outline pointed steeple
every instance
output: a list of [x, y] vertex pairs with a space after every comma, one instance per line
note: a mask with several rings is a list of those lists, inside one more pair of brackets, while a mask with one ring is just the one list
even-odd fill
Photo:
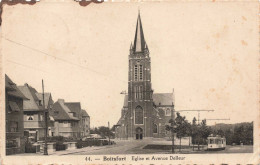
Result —
[[141, 21], [140, 12], [139, 10], [137, 21], [136, 28], [134, 43], [133, 48], [134, 53], [135, 52], [143, 52], [145, 48], [145, 44], [146, 46], [143, 32], [143, 30]]

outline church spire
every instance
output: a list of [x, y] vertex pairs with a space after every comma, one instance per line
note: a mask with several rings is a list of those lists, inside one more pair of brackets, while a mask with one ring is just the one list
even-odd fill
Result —
[[135, 52], [143, 52], [145, 48], [145, 44], [146, 46], [143, 32], [143, 30], [141, 21], [140, 12], [139, 10], [137, 21], [136, 28], [134, 43], [133, 48], [134, 53]]

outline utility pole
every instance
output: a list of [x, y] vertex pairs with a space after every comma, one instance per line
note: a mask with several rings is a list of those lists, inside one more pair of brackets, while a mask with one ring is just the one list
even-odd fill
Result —
[[47, 113], [48, 113], [46, 108], [45, 110], [45, 106], [44, 93], [44, 83], [42, 78], [42, 90], [43, 94], [42, 92], [43, 102], [43, 109], [45, 120], [45, 138], [44, 151], [44, 155], [48, 155], [47, 146], [47, 136], [48, 128], [48, 124], [47, 119], [48, 121]]
[[108, 127], [109, 133], [108, 131], [109, 144], [110, 146], [110, 124], [108, 120]]
[[200, 118], [200, 112], [202, 111], [213, 112], [215, 110], [178, 110], [177, 112], [190, 111], [197, 111], [198, 113], [198, 124], [199, 126]]

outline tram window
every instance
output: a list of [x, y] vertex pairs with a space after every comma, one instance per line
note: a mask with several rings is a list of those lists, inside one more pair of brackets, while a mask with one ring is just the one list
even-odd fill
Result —
[[214, 144], [214, 139], [210, 139], [210, 143], [209, 141], [210, 144]]

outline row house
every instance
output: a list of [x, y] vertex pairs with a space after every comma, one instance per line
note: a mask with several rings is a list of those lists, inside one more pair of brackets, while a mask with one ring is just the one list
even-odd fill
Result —
[[90, 131], [90, 118], [87, 112], [86, 111], [81, 109], [81, 106], [80, 102], [65, 102], [64, 99], [58, 99], [58, 101], [53, 104], [53, 108], [50, 112], [50, 114], [54, 119], [55, 120], [54, 125], [55, 130], [54, 132], [54, 136], [74, 137], [77, 138], [83, 137], [89, 135]]
[[6, 75], [5, 76], [5, 118], [6, 122], [5, 126], [6, 132], [6, 155], [16, 154], [20, 153], [24, 153], [25, 145], [24, 129], [23, 116], [23, 102], [24, 100], [28, 100], [28, 98], [23, 95], [21, 91], [17, 88], [16, 84]]
[[[38, 93], [35, 88], [32, 87], [26, 83], [22, 86], [18, 86], [18, 88], [23, 94], [25, 96], [29, 99], [28, 100], [24, 100], [23, 103], [24, 115], [23, 119], [24, 123], [24, 131], [31, 141], [37, 141], [45, 137], [45, 121], [44, 117], [47, 109], [51, 110], [49, 109], [51, 108], [53, 103], [52, 98], [50, 93], [45, 93], [44, 97], [44, 101], [45, 105], [43, 105], [43, 97], [42, 93]], [[50, 126], [49, 131], [50, 129], [49, 134], [52, 135], [51, 130], [54, 132], [54, 121], [50, 118], [48, 125]], [[51, 128], [52, 125], [52, 129]]]
[[[39, 99], [40, 103], [42, 103], [42, 104], [39, 104], [46, 110], [48, 110], [48, 112], [52, 111], [52, 109], [54, 102], [52, 98], [52, 97], [51, 93], [44, 93], [44, 96], [43, 95], [43, 93], [36, 93], [37, 98]], [[49, 114], [47, 114], [48, 118], [47, 120], [48, 122], [48, 132], [47, 136], [54, 136], [55, 127], [54, 126], [54, 118]], [[43, 97], [44, 97], [44, 104], [46, 105], [43, 105]]]
[[74, 137], [80, 137], [80, 120], [77, 114], [68, 107], [68, 104], [65, 103], [64, 99], [58, 99], [58, 101], [53, 104], [53, 109], [54, 110], [50, 111], [50, 114], [54, 119], [55, 120], [54, 125], [55, 129], [54, 136]]

